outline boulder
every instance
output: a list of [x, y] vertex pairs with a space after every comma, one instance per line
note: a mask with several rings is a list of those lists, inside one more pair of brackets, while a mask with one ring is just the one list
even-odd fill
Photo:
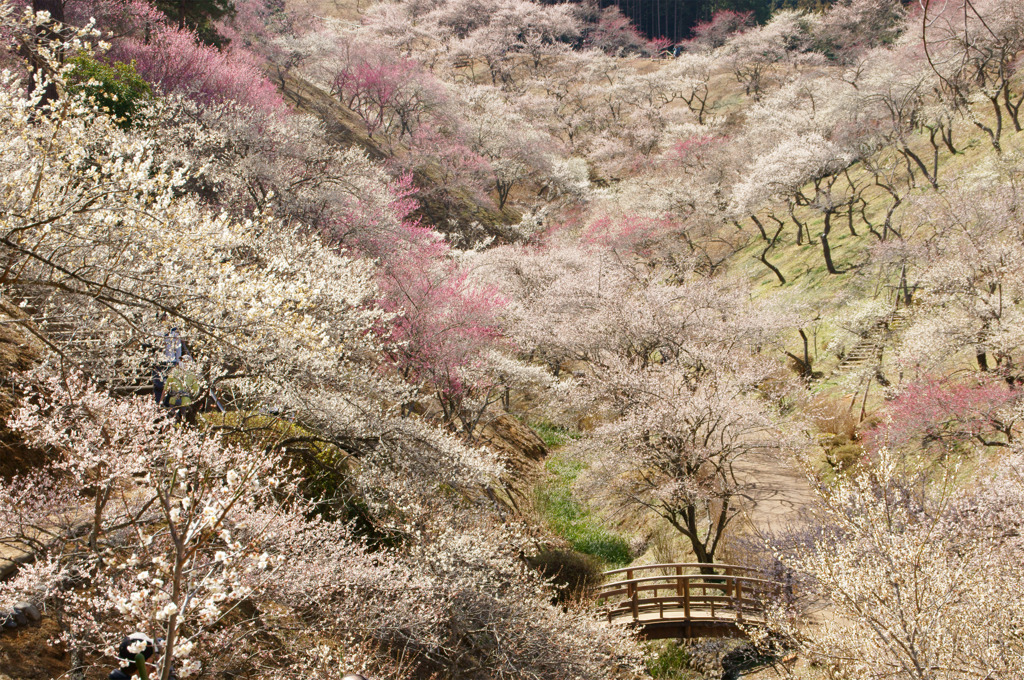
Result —
[[531, 428], [510, 416], [503, 414], [483, 425], [479, 434], [479, 439], [499, 455], [510, 468], [528, 468], [544, 460], [548, 452], [544, 443]]
[[40, 622], [42, 617], [37, 607], [30, 603], [25, 601], [15, 604], [14, 609], [25, 615], [31, 622], [36, 623]]
[[520, 501], [525, 500], [543, 473], [543, 461], [549, 453], [544, 443], [531, 428], [507, 414], [502, 414], [482, 425], [478, 431], [478, 440], [497, 455], [506, 471], [501, 480], [501, 487], [507, 496], [507, 500], [516, 511], [520, 511]]

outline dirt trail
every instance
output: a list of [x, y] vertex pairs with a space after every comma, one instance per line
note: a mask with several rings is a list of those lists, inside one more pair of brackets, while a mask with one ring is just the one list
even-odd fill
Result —
[[[813, 505], [816, 495], [802, 469], [791, 453], [765, 448], [750, 455], [736, 471], [740, 482], [752, 486], [741, 531], [762, 535], [806, 526], [806, 519], [802, 513]], [[799, 680], [821, 680], [824, 676], [822, 670], [813, 667], [806, 658], [792, 657], [792, 662], [776, 668], [762, 668], [742, 675], [743, 680], [778, 680], [783, 677]], [[818, 600], [804, 601], [804, 625], [811, 628], [819, 626], [834, 615], [826, 602]]]
[[746, 457], [737, 466], [736, 474], [741, 484], [749, 484], [751, 489], [745, 510], [745, 529], [759, 533], [780, 531], [788, 527], [801, 526], [804, 522], [800, 512], [813, 505], [815, 494], [803, 472], [790, 453], [769, 449], [760, 449]]

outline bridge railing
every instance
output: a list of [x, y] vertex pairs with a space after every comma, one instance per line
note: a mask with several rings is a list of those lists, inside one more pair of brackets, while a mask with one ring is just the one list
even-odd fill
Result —
[[755, 569], [735, 565], [686, 563], [649, 565], [612, 570], [604, 574], [615, 579], [598, 587], [595, 593], [599, 604], [604, 606], [608, 620], [646, 624], [667, 621], [678, 621], [690, 623], [720, 623], [732, 625], [762, 621], [765, 599], [780, 591], [783, 585], [765, 578]]

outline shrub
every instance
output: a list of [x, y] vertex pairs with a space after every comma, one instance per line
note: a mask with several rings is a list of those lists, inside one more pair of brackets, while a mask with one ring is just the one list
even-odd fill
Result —
[[584, 597], [589, 589], [601, 582], [601, 570], [594, 558], [572, 550], [547, 550], [529, 559], [528, 563], [557, 588], [556, 601], [560, 603]]
[[838, 398], [822, 395], [815, 399], [807, 408], [807, 413], [812, 423], [820, 433], [845, 436], [847, 441], [854, 441], [857, 437], [858, 419], [854, 411], [852, 403], [845, 397]]
[[861, 460], [864, 454], [864, 449], [862, 445], [852, 441], [845, 435], [835, 435], [825, 446], [826, 462], [837, 472], [845, 471]]
[[695, 677], [696, 674], [689, 670], [690, 656], [689, 651], [678, 642], [670, 640], [670, 641], [651, 643], [650, 652], [646, 659], [646, 668], [651, 677], [657, 680], [683, 680]]
[[128, 129], [134, 124], [138, 115], [145, 103], [152, 99], [153, 93], [149, 83], [140, 76], [136, 70], [134, 61], [128, 64], [120, 62], [106, 64], [86, 55], [81, 55], [71, 59], [72, 68], [69, 74], [70, 90], [73, 94], [83, 93], [94, 101], [97, 107], [109, 113], [121, 128]]

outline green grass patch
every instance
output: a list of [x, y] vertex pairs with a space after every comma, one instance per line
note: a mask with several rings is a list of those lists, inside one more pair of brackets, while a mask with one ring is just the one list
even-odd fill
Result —
[[648, 645], [645, 663], [647, 671], [655, 680], [689, 680], [700, 676], [688, 668], [690, 656], [687, 650], [675, 641], [670, 640], [662, 642], [653, 642]]
[[574, 550], [595, 557], [611, 568], [623, 567], [632, 560], [627, 541], [619, 535], [607, 529], [588, 507], [572, 495], [572, 483], [584, 468], [582, 463], [553, 455], [545, 465], [552, 476], [548, 481], [537, 489], [537, 508], [553, 532], [569, 542]]
[[528, 423], [529, 427], [535, 432], [548, 448], [557, 448], [569, 442], [580, 438], [580, 433], [558, 425], [546, 420], [535, 421]]

